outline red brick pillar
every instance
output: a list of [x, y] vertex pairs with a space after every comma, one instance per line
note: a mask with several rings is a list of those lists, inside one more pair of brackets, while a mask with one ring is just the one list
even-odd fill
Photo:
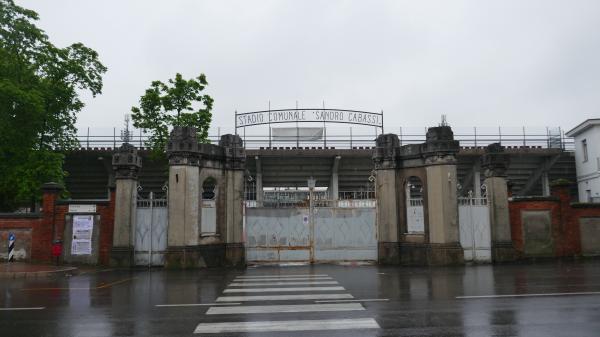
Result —
[[101, 227], [99, 243], [100, 250], [99, 251], [99, 260], [100, 264], [105, 265], [110, 265], [110, 256], [112, 248], [113, 239], [115, 207], [115, 189], [112, 185], [109, 189], [109, 202], [106, 208], [103, 208], [101, 214]]
[[579, 225], [572, 211], [571, 204], [570, 187], [570, 183], [565, 182], [563, 183], [557, 183], [553, 184], [551, 192], [552, 194], [560, 199], [560, 215], [558, 220], [557, 233], [553, 234], [557, 243], [556, 250], [556, 256], [569, 256], [580, 255], [581, 249]]
[[32, 259], [35, 260], [51, 262], [52, 258], [51, 252], [52, 246], [52, 242], [55, 237], [55, 229], [57, 221], [55, 211], [56, 210], [55, 205], [60, 193], [63, 191], [63, 187], [56, 183], [51, 182], [42, 185], [41, 189], [43, 194], [42, 201], [42, 222], [38, 229], [32, 233], [32, 242], [36, 242], [36, 247], [32, 247]]

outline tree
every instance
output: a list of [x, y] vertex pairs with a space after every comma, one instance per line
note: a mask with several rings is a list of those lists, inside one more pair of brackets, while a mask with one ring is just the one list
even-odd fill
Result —
[[62, 168], [64, 157], [63, 153], [78, 145], [75, 125], [77, 114], [84, 106], [78, 93], [88, 90], [94, 97], [102, 92], [102, 75], [107, 69], [98, 59], [98, 53], [78, 42], [64, 48], [57, 47], [52, 44], [45, 33], [34, 24], [39, 18], [36, 12], [18, 6], [11, 0], [0, 0], [0, 173], [0, 210], [4, 211], [12, 209], [39, 196], [39, 187], [45, 182], [54, 181], [62, 184], [65, 173]]
[[152, 133], [147, 143], [156, 156], [164, 153], [169, 134], [169, 128], [173, 126], [186, 126], [195, 127], [198, 131], [198, 138], [200, 142], [207, 141], [209, 128], [212, 117], [211, 112], [214, 100], [208, 95], [201, 93], [208, 84], [204, 74], [189, 80], [184, 80], [181, 74], [177, 73], [174, 79], [169, 79], [167, 84], [160, 81], [153, 81], [150, 87], [140, 99], [139, 107], [132, 107], [132, 117], [135, 127], [148, 130]]

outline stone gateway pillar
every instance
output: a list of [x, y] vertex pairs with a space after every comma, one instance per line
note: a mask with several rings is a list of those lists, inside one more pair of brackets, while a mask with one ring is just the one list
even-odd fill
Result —
[[167, 155], [169, 163], [168, 198], [168, 212], [167, 251], [165, 261], [165, 267], [179, 267], [194, 266], [198, 257], [192, 256], [198, 252], [193, 248], [198, 246], [200, 234], [200, 183], [199, 174], [200, 156], [196, 130], [188, 127], [175, 127], [171, 133], [167, 148]]
[[399, 142], [398, 136], [394, 134], [381, 134], [376, 140], [376, 149], [373, 155], [376, 173], [376, 184], [375, 189], [377, 201], [377, 212], [376, 219], [378, 238], [378, 262], [382, 264], [395, 264], [399, 263], [399, 230], [398, 226], [399, 222], [398, 213], [401, 208], [398, 196], [398, 184], [396, 180], [398, 167], [396, 159]]
[[245, 250], [243, 242], [243, 194], [245, 163], [245, 152], [241, 138], [236, 135], [223, 135], [218, 145], [198, 143], [196, 128], [189, 127], [174, 127], [167, 145], [167, 156], [169, 161], [168, 240], [165, 266], [173, 268], [186, 268], [209, 267], [231, 265], [236, 266], [245, 265]]
[[[377, 146], [373, 156], [377, 174], [376, 196], [377, 200], [377, 219], [379, 247], [379, 262], [383, 264], [426, 265], [437, 265], [460, 264], [464, 262], [464, 254], [459, 242], [456, 155], [459, 149], [459, 143], [453, 139], [453, 132], [449, 126], [428, 128], [426, 143], [400, 146], [398, 136], [391, 134], [380, 135], [376, 141]], [[409, 227], [407, 211], [411, 179], [416, 179], [424, 185], [418, 192], [422, 197], [423, 217], [423, 227], [415, 231], [413, 226]]]
[[511, 231], [508, 201], [508, 189], [507, 185], [506, 172], [509, 162], [509, 158], [508, 154], [504, 153], [504, 148], [498, 142], [487, 146], [483, 157], [481, 165], [484, 170], [485, 178], [484, 183], [486, 188], [489, 205], [492, 248], [492, 262], [506, 262], [516, 260], [516, 252], [514, 248], [511, 236]]
[[453, 132], [449, 126], [429, 127], [422, 149], [427, 179], [427, 206], [430, 249], [428, 259], [429, 264], [436, 265], [456, 264], [464, 262], [464, 253], [460, 243], [458, 217], [457, 174], [457, 166], [456, 154], [459, 150], [459, 142], [453, 139]]
[[224, 187], [226, 192], [220, 201], [225, 204], [224, 208], [225, 213], [222, 217], [221, 221], [217, 223], [218, 229], [223, 235], [225, 246], [225, 261], [227, 265], [240, 266], [245, 266], [246, 263], [243, 230], [244, 214], [243, 210], [244, 206], [244, 179], [246, 166], [246, 155], [242, 139], [237, 135], [227, 134], [222, 136], [219, 142], [219, 146], [223, 151], [224, 156], [222, 162], [224, 174], [226, 178]]
[[132, 144], [124, 143], [116, 152], [113, 156], [112, 161], [113, 170], [115, 171], [115, 208], [113, 238], [113, 246], [111, 251], [110, 266], [127, 267], [134, 265], [134, 248], [137, 198], [138, 174], [142, 164], [136, 148]]

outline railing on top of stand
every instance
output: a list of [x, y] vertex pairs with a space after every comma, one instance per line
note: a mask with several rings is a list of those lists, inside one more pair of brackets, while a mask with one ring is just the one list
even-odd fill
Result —
[[[377, 134], [358, 134], [350, 129], [341, 133], [335, 134], [330, 128], [325, 135], [326, 139], [311, 140], [299, 139], [295, 136], [284, 137], [280, 136], [276, 139], [271, 138], [267, 135], [252, 135], [240, 134], [244, 142], [246, 149], [293, 149], [297, 148], [306, 149], [320, 149], [324, 148], [347, 149], [369, 149], [374, 147]], [[568, 151], [574, 151], [574, 139], [564, 135], [564, 131], [560, 130], [556, 133], [551, 133], [548, 128], [545, 133], [540, 132], [528, 133], [525, 127], [520, 134], [513, 129], [508, 134], [499, 129], [497, 133], [484, 133], [478, 132], [477, 128], [473, 128], [473, 132], [466, 133], [462, 132], [456, 132], [453, 137], [459, 141], [462, 147], [484, 147], [489, 144], [498, 142], [507, 147], [548, 148], [562, 149]], [[116, 127], [110, 135], [91, 135], [88, 127], [87, 134], [77, 136], [81, 148], [115, 148], [121, 145], [120, 136], [117, 136]], [[425, 141], [425, 128], [422, 134], [415, 133], [407, 134], [400, 128], [397, 133], [401, 145], [421, 143]], [[134, 131], [131, 136], [130, 143], [139, 148], [145, 148], [149, 135], [143, 132]], [[217, 135], [212, 134], [208, 138], [211, 143], [217, 144], [220, 138], [220, 130]]]

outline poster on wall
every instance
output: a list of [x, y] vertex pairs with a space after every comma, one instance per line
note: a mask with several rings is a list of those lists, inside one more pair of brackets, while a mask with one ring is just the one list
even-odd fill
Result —
[[92, 252], [92, 244], [93, 222], [93, 215], [74, 215], [73, 218], [73, 229], [71, 249], [71, 255], [90, 255]]

